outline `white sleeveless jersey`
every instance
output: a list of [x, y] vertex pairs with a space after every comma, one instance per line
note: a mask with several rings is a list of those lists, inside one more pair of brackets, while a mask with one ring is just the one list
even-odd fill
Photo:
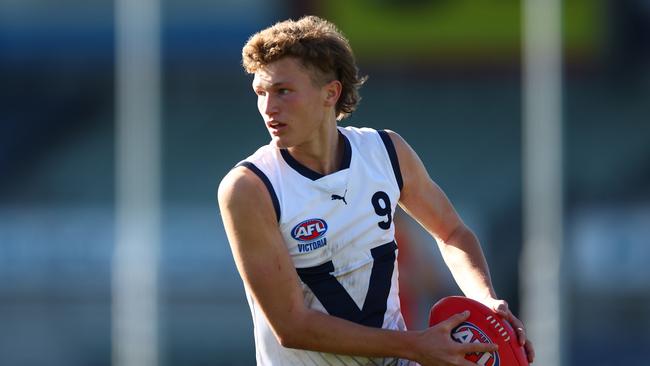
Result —
[[[341, 170], [324, 176], [300, 164], [285, 150], [266, 145], [238, 165], [243, 165], [255, 172], [265, 184], [273, 201], [280, 230], [300, 278], [306, 305], [311, 308], [369, 326], [400, 330], [406, 329], [400, 309], [398, 294], [397, 246], [395, 242], [393, 216], [399, 198], [402, 181], [399, 165], [393, 144], [386, 132], [366, 128], [338, 127], [345, 140], [345, 151]], [[416, 365], [410, 361], [391, 358], [374, 359], [285, 348], [279, 344], [261, 310], [246, 289], [254, 324], [257, 365]]]

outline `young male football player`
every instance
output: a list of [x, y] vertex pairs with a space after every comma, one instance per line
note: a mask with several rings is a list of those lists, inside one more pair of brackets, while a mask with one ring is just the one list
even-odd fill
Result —
[[469, 315], [462, 313], [424, 331], [410, 331], [405, 328], [399, 305], [393, 214], [398, 204], [437, 240], [445, 260], [465, 295], [496, 309], [519, 329], [519, 338], [533, 360], [533, 348], [526, 338], [522, 324], [495, 295], [486, 262], [477, 238], [464, 224], [440, 188], [432, 181], [418, 156], [397, 132], [338, 126], [336, 122], [353, 112], [359, 100], [358, 90], [362, 83], [349, 43], [333, 24], [310, 15], [297, 21], [280, 22], [252, 36], [243, 48], [243, 64], [246, 71], [254, 75], [252, 86], [257, 98], [257, 106], [272, 141], [240, 163], [223, 178], [218, 191], [219, 206], [236, 265], [243, 280], [254, 323], [257, 364], [265, 365], [473, 365], [463, 357], [466, 353], [495, 351], [493, 344], [459, 344], [450, 339], [450, 331]]

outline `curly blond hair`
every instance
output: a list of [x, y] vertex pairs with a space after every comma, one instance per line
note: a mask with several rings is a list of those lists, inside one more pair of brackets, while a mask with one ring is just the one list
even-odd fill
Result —
[[315, 16], [306, 16], [296, 21], [290, 20], [279, 22], [251, 36], [242, 50], [242, 56], [243, 66], [246, 72], [253, 74], [260, 68], [284, 57], [295, 57], [308, 69], [312, 71], [312, 80], [318, 85], [322, 85], [333, 80], [339, 80], [342, 85], [341, 95], [336, 105], [337, 120], [345, 118], [355, 110], [361, 98], [358, 91], [368, 77], [360, 77], [353, 53], [348, 41], [333, 23]]

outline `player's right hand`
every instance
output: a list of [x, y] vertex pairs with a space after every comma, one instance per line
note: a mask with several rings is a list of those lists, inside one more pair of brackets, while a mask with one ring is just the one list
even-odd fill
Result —
[[456, 314], [432, 327], [421, 332], [418, 347], [420, 354], [416, 361], [423, 366], [476, 366], [476, 364], [465, 359], [465, 355], [469, 353], [481, 352], [494, 352], [499, 347], [495, 344], [485, 343], [474, 343], [462, 344], [454, 341], [451, 337], [451, 331], [469, 317], [469, 311]]

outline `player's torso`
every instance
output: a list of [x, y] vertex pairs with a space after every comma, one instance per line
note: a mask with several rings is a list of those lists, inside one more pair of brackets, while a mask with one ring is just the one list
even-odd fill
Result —
[[[346, 145], [342, 169], [334, 173], [324, 176], [308, 170], [284, 151], [268, 148], [264, 152], [260, 151], [247, 160], [253, 163], [266, 175], [276, 197], [276, 210], [280, 217], [278, 225], [292, 260], [301, 279], [306, 306], [365, 325], [395, 329], [404, 329], [399, 307], [396, 262], [397, 248], [394, 238], [393, 216], [399, 197], [400, 187], [386, 146], [378, 132], [370, 129], [340, 128]], [[263, 342], [257, 341], [258, 353], [277, 354], [278, 350], [273, 341]], [[345, 357], [313, 353], [310, 358], [324, 357], [323, 364], [331, 357]], [[256, 324], [256, 332], [265, 333], [266, 324]], [[289, 350], [283, 357], [303, 357]], [[350, 364], [359, 364], [361, 359], [355, 358]], [[385, 360], [387, 365], [398, 361]]]
[[341, 170], [315, 180], [305, 177], [289, 166], [280, 178], [283, 186], [277, 191], [281, 209], [279, 227], [296, 268], [312, 267], [329, 260], [334, 262], [336, 274], [347, 272], [371, 261], [369, 250], [380, 244], [390, 243], [394, 237], [393, 213], [400, 195], [389, 165], [385, 165], [371, 154], [365, 155], [354, 146], [352, 141], [349, 168]]

